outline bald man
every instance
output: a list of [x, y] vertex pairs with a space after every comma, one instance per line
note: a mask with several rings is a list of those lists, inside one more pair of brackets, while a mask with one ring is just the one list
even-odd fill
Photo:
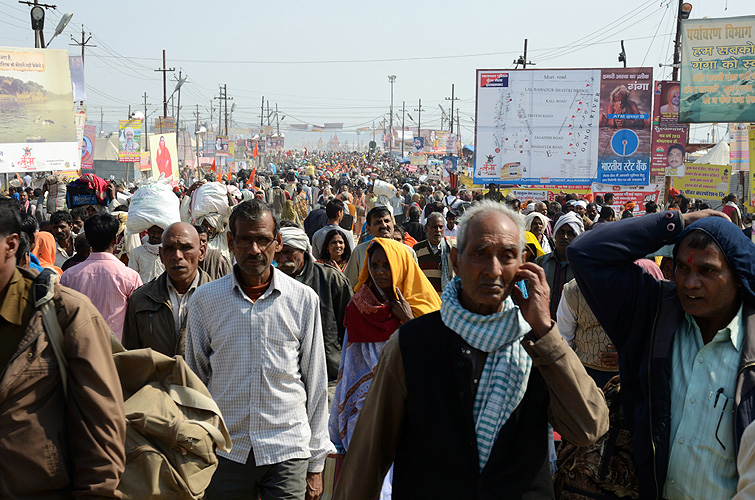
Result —
[[184, 355], [187, 305], [196, 288], [210, 281], [211, 277], [197, 266], [204, 253], [197, 230], [191, 225], [186, 223], [175, 223], [166, 228], [162, 235], [162, 246], [160, 250], [160, 258], [166, 270], [158, 278], [136, 290], [129, 300], [123, 334], [123, 345], [128, 349], [151, 348], [169, 356]]

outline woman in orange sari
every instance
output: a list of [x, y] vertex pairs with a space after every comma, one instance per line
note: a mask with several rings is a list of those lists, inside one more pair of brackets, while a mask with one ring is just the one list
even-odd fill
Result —
[[50, 233], [45, 231], [41, 231], [36, 234], [36, 245], [34, 252], [39, 261], [39, 265], [44, 268], [49, 268], [55, 270], [59, 277], [62, 275], [63, 271], [54, 265], [57, 248], [55, 237]]

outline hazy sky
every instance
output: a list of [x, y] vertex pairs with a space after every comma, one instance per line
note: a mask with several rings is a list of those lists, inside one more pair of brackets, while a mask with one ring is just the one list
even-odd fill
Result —
[[[442, 104], [447, 110], [454, 83], [464, 143], [473, 141], [475, 69], [506, 69], [522, 53], [524, 38], [528, 38], [528, 58], [539, 68], [617, 67], [620, 40], [624, 39], [629, 66], [653, 66], [656, 79], [670, 78], [671, 68], [659, 68], [658, 63], [671, 63], [677, 1], [665, 0], [582, 0], [575, 2], [544, 0], [492, 2], [488, 0], [444, 1], [415, 0], [370, 2], [335, 0], [319, 2], [296, 0], [265, 2], [171, 0], [122, 2], [82, 0], [62, 0], [57, 11], [48, 11], [45, 31], [48, 41], [62, 12], [74, 12], [73, 21], [49, 46], [79, 54], [79, 47], [69, 46], [71, 33], [80, 40], [82, 24], [96, 46], [86, 51], [85, 70], [90, 121], [99, 122], [101, 105], [107, 123], [126, 118], [129, 104], [143, 111], [143, 92], [148, 94], [150, 120], [162, 112], [162, 75], [152, 70], [162, 66], [162, 49], [166, 49], [168, 66], [189, 76], [182, 92], [182, 119], [192, 119], [199, 103], [201, 121], [208, 121], [210, 102], [218, 93], [218, 85], [225, 83], [236, 107], [232, 120], [242, 126], [258, 125], [262, 95], [286, 117], [282, 124], [342, 122], [351, 130], [388, 117], [391, 90], [387, 75], [397, 75], [394, 87], [394, 110], [400, 117], [402, 100], [415, 121], [418, 99], [423, 99], [422, 127], [440, 127]], [[34, 46], [28, 7], [11, 0], [0, 0], [0, 46]], [[755, 15], [752, 0], [693, 0], [692, 18]], [[696, 126], [695, 136], [705, 138], [707, 126]], [[169, 95], [175, 83], [168, 83]]]

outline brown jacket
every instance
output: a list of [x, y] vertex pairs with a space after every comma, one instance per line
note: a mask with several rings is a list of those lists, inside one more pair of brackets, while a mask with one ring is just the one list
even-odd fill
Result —
[[[167, 286], [167, 272], [163, 272], [158, 278], [144, 285], [135, 291], [129, 299], [123, 331], [122, 344], [127, 349], [150, 348], [170, 357], [177, 355], [184, 356], [185, 346], [186, 318], [180, 328], [179, 335], [176, 334], [175, 323], [171, 301]], [[198, 268], [199, 278], [198, 287], [213, 280], [208, 274]]]
[[[98, 311], [83, 294], [56, 284], [53, 301], [64, 337], [63, 350], [69, 365], [68, 402], [64, 397], [57, 360], [44, 330], [40, 312], [34, 311], [17, 350], [0, 378], [0, 499], [50, 499], [121, 498], [116, 489], [125, 467], [125, 416], [122, 391], [112, 354], [109, 328]], [[33, 280], [38, 272], [20, 269], [22, 280]]]

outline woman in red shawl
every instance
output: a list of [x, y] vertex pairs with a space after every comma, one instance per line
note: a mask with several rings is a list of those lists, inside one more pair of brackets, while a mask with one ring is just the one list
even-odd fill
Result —
[[160, 136], [158, 148], [156, 154], [156, 161], [160, 175], [162, 173], [164, 178], [169, 178], [173, 176], [172, 162], [169, 150], [166, 146], [164, 136]]

